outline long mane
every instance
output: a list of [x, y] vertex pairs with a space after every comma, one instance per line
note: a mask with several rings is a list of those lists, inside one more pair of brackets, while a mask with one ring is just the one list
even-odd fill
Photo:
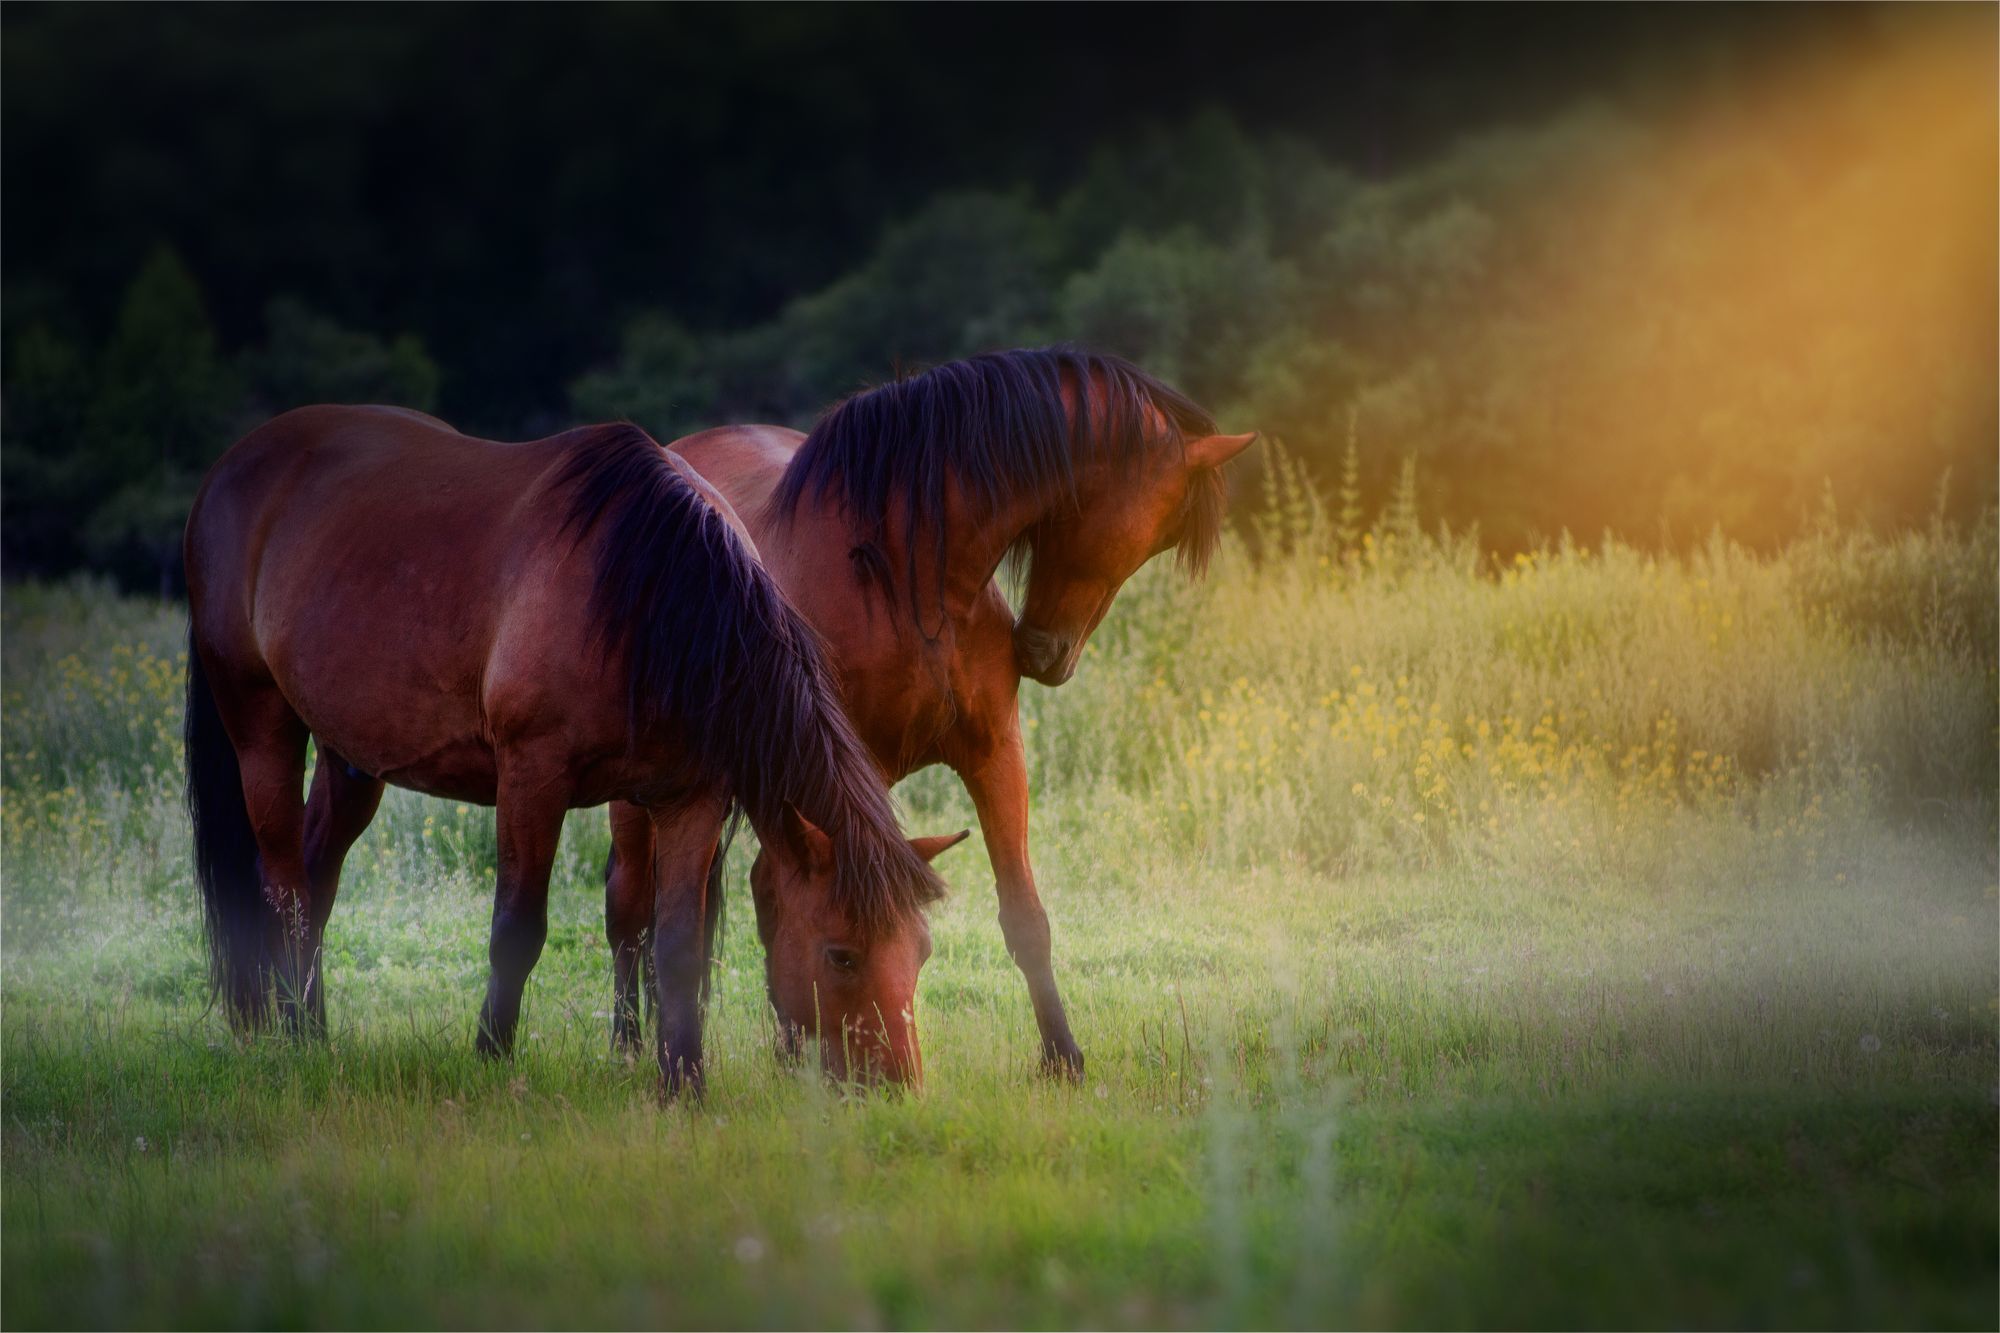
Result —
[[636, 426], [621, 423], [584, 432], [557, 471], [553, 485], [567, 492], [564, 532], [580, 547], [594, 536], [595, 577], [588, 612], [600, 645], [625, 664], [633, 734], [659, 727], [674, 728], [702, 773], [722, 784], [760, 830], [778, 829], [787, 802], [832, 835], [837, 853], [833, 894], [840, 909], [872, 928], [901, 920], [943, 895], [943, 884], [903, 837], [879, 772], [848, 722], [819, 640], [725, 519], [669, 464], [663, 448]]
[[[878, 525], [900, 503], [911, 532], [930, 531], [940, 572], [952, 543], [946, 528], [947, 487], [953, 481], [985, 515], [1024, 493], [1051, 496], [1050, 519], [1075, 502], [1080, 468], [1100, 459], [1121, 470], [1135, 470], [1152, 449], [1182, 450], [1187, 440], [1214, 432], [1214, 422], [1194, 401], [1120, 357], [1070, 346], [992, 352], [944, 364], [855, 394], [823, 413], [768, 500], [770, 516], [783, 519], [805, 499], [842, 504], [861, 526]], [[1219, 471], [1209, 470], [1191, 484], [1177, 548], [1183, 567], [1201, 573], [1219, 537], [1225, 494]], [[1015, 535], [1009, 556], [1031, 561], [1038, 523]]]

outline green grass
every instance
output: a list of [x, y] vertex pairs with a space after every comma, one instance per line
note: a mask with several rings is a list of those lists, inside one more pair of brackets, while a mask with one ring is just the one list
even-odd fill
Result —
[[[609, 1057], [599, 811], [572, 817], [516, 1061], [483, 1065], [471, 1053], [490, 889], [490, 815], [395, 792], [353, 858], [329, 939], [330, 1043], [235, 1042], [208, 1008], [173, 745], [179, 612], [81, 586], [6, 590], [0, 1320], [9, 1325], [1994, 1326], [2000, 1077], [1991, 527], [1884, 542], [1834, 534], [1768, 559], [1718, 547], [1685, 561], [1554, 551], [1502, 575], [1469, 575], [1451, 543], [1336, 540], [1307, 512], [1279, 531], [1259, 572], [1235, 549], [1199, 590], [1150, 568], [1121, 601], [1072, 686], [1030, 694], [1038, 866], [1089, 1079], [1075, 1090], [1040, 1081], [1028, 998], [1002, 947], [977, 842], [953, 853], [919, 1000], [929, 1085], [919, 1098], [849, 1098], [773, 1061], [753, 931], [728, 934], [704, 1107], [659, 1107], [652, 1072]], [[972, 823], [956, 783], [932, 772], [901, 788], [912, 832]], [[750, 916], [740, 872], [730, 884], [736, 926]]]

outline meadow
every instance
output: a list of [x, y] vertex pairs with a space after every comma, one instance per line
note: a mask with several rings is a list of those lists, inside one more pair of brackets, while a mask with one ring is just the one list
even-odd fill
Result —
[[[654, 1070], [611, 1057], [601, 810], [572, 815], [558, 865], [549, 945], [528, 989], [522, 1054], [503, 1065], [472, 1056], [493, 862], [490, 812], [393, 792], [352, 857], [329, 935], [330, 1042], [237, 1041], [208, 1003], [178, 758], [183, 610], [81, 581], [4, 590], [4, 897], [0, 897], [0, 1321], [9, 1326], [1441, 1326], [1994, 1327], [2000, 1278], [2000, 904], [1996, 904], [1996, 523], [1871, 535], [1832, 516], [1785, 550], [1755, 554], [1717, 539], [1682, 555], [1567, 541], [1502, 562], [1418, 525], [1412, 497], [1372, 523], [1316, 502], [1277, 464], [1252, 532], [1230, 540], [1205, 584], [1150, 566], [1128, 587], [1069, 686], [1027, 690], [1038, 870], [1087, 1076], [1075, 1089], [1041, 1080], [1027, 995], [1003, 948], [977, 839], [940, 862], [951, 883], [919, 994], [928, 1083], [920, 1097], [858, 1097], [776, 1063], [738, 846], [704, 1106], [658, 1105]], [[936, 769], [898, 788], [913, 834], [974, 823], [956, 780]]]

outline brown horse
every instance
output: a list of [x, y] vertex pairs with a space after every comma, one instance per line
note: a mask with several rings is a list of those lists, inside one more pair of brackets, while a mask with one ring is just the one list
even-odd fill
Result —
[[[422, 415], [386, 408], [314, 407], [283, 414], [238, 442], [210, 471], [190, 513], [185, 542], [191, 618], [186, 736], [191, 810], [214, 982], [240, 1028], [266, 1021], [273, 988], [289, 1028], [325, 1030], [320, 944], [346, 852], [371, 819], [386, 783], [495, 807], [498, 870], [480, 1051], [510, 1051], [525, 982], [545, 943], [548, 876], [566, 810], [618, 800], [643, 813], [664, 891], [648, 898], [661, 1022], [656, 1051], [668, 1089], [699, 1083], [708, 863], [731, 803], [739, 803], [774, 857], [773, 892], [818, 925], [817, 1001], [845, 1039], [825, 1042], [829, 1068], [914, 1080], [922, 1067], [910, 1002], [929, 943], [920, 910], [942, 891], [926, 860], [946, 840], [903, 841], [879, 775], [845, 718], [815, 636], [759, 564], [733, 513], [692, 468], [631, 426], [588, 427], [523, 445], [476, 440]], [[308, 735], [320, 750], [309, 807], [300, 799]]]
[[[1083, 1064], [1054, 979], [1050, 930], [1029, 860], [1027, 774], [1016, 700], [1022, 675], [1050, 686], [1064, 683], [1122, 584], [1151, 557], [1175, 547], [1189, 570], [1202, 570], [1218, 536], [1225, 493], [1218, 469], [1257, 437], [1217, 434], [1207, 414], [1179, 393], [1119, 358], [1058, 348], [989, 354], [946, 365], [851, 397], [825, 414], [809, 436], [773, 427], [729, 427], [689, 436], [671, 446], [721, 489], [750, 523], [767, 566], [827, 644], [851, 719], [888, 781], [941, 761], [958, 773], [972, 797], [996, 876], [1002, 933], [1030, 988], [1045, 1069], [1079, 1077]], [[634, 961], [616, 975], [618, 1012], [634, 1004], [651, 886], [651, 829], [637, 813], [613, 807], [613, 858], [607, 869], [607, 926], [617, 957]], [[786, 898], [772, 891], [762, 859], [751, 875], [773, 1001], [783, 1023], [796, 1019], [795, 976], [808, 932], [794, 939]], [[993, 578], [1008, 555], [1028, 561], [1026, 597], [1018, 623]]]

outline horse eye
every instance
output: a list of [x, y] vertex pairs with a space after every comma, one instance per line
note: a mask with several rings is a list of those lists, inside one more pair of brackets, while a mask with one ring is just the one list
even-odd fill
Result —
[[842, 972], [855, 972], [858, 968], [860, 960], [857, 951], [837, 946], [829, 946], [826, 951], [827, 959], [833, 967]]

